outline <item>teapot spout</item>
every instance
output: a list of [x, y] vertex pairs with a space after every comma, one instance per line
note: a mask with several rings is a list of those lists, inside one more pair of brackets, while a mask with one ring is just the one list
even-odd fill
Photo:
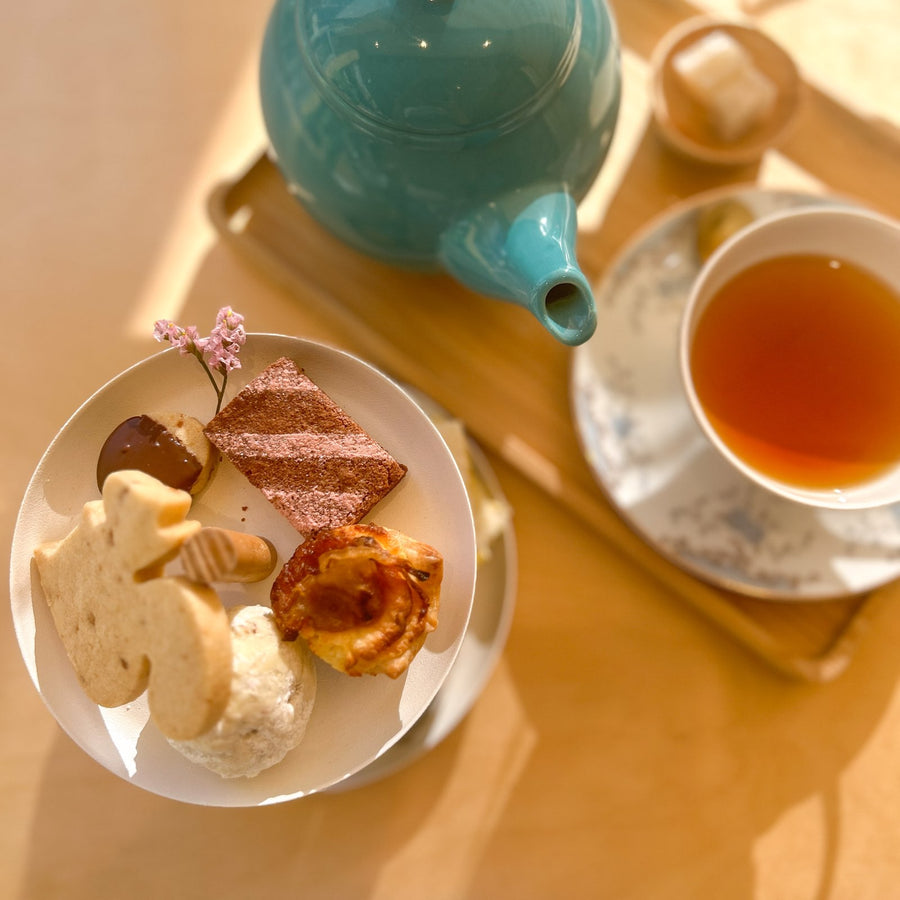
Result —
[[562, 190], [551, 190], [536, 196], [534, 192], [515, 192], [476, 209], [451, 225], [440, 237], [439, 260], [449, 274], [473, 290], [514, 302], [529, 309], [553, 336], [566, 345], [580, 345], [593, 334], [596, 326], [596, 310], [591, 288], [576, 262], [575, 245], [577, 226], [575, 200]]

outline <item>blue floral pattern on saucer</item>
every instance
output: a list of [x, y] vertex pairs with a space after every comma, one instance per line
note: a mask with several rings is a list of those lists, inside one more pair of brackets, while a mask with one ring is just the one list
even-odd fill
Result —
[[695, 248], [696, 222], [701, 208], [730, 196], [747, 206], [757, 217], [790, 207], [836, 201], [811, 194], [750, 188], [725, 195], [721, 190], [692, 199], [657, 219], [630, 244], [595, 291], [599, 325], [594, 337], [574, 350], [571, 377], [572, 409], [582, 448], [600, 486], [628, 524], [662, 554], [705, 581], [749, 595], [782, 600], [824, 600], [864, 592], [900, 576], [900, 505], [873, 510], [819, 510], [790, 503], [757, 487], [722, 460], [700, 431], [683, 396], [677, 357], [678, 332], [682, 310], [701, 264]]

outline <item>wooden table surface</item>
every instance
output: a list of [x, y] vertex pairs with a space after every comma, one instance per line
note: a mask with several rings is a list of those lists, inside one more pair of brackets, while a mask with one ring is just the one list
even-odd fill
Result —
[[[60, 730], [36, 694], [21, 661], [9, 616], [1, 631], [0, 898], [255, 897], [289, 892], [317, 898], [615, 898], [693, 900], [889, 900], [900, 895], [900, 609], [888, 602], [875, 611], [846, 671], [825, 685], [786, 678], [685, 606], [673, 591], [497, 454], [490, 456], [513, 508], [519, 556], [517, 610], [505, 652], [477, 706], [445, 742], [408, 768], [367, 788], [260, 809], [228, 810], [188, 806], [143, 792], [97, 766]], [[160, 315], [202, 324], [225, 302], [244, 312], [252, 330], [297, 334], [343, 346], [353, 343], [339, 322], [311, 315], [286, 288], [222, 244], [205, 208], [211, 189], [257, 156], [264, 141], [255, 92], [258, 46], [268, 2], [115, 4], [51, 3], [7, 5], [2, 14], [3, 86], [0, 91], [3, 131], [2, 306], [7, 336], [0, 368], [6, 393], [0, 528], [9, 547], [19, 501], [40, 454], [74, 408], [109, 377], [157, 350], [149, 330]], [[715, 0], [704, 7], [731, 16], [746, 12], [795, 55], [808, 80], [825, 93], [808, 115], [828, 119], [833, 141], [806, 141], [818, 120], [755, 174], [760, 180], [823, 181], [864, 196], [874, 193], [872, 171], [896, 186], [899, 167], [884, 169], [900, 124], [900, 5], [894, 0]], [[633, 158], [663, 179], [659, 153], [638, 154], [647, 135], [642, 89], [651, 35], [686, 11], [678, 0], [617, 0], [626, 53], [626, 104], [614, 156], [581, 212], [584, 228], [602, 236], [594, 246], [612, 249], [619, 237], [602, 229]], [[673, 198], [711, 185], [718, 176], [698, 171], [695, 182], [670, 185]], [[875, 124], [854, 131], [855, 115]]]

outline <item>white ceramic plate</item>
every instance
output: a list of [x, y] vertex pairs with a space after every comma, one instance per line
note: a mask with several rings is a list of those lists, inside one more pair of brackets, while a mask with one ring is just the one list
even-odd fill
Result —
[[[700, 266], [694, 247], [697, 214], [702, 207], [727, 195], [717, 191], [681, 204], [649, 225], [622, 253], [596, 291], [599, 324], [596, 334], [574, 352], [571, 376], [571, 404], [582, 447], [598, 481], [625, 520], [657, 550], [687, 570], [716, 585], [755, 596], [784, 600], [828, 599], [867, 591], [900, 576], [900, 506], [868, 511], [815, 510], [785, 501], [752, 484], [723, 461], [700, 431], [684, 398], [678, 369], [677, 338], [682, 309]], [[836, 201], [812, 195], [752, 188], [733, 193], [758, 216], [795, 206]]]
[[[223, 779], [177, 754], [149, 721], [145, 699], [115, 710], [100, 709], [84, 696], [53, 625], [31, 557], [35, 545], [68, 534], [85, 502], [98, 496], [94, 470], [100, 446], [112, 429], [129, 416], [153, 410], [177, 410], [207, 421], [214, 411], [214, 394], [197, 361], [170, 348], [123, 372], [89, 399], [64, 426], [42, 458], [29, 485], [17, 521], [11, 560], [11, 599], [17, 638], [32, 680], [61, 726], [84, 750], [113, 773], [154, 793], [188, 802], [216, 806], [249, 806], [280, 802], [325, 789], [365, 767], [400, 739], [428, 708], [449, 673], [463, 641], [474, 595], [476, 564], [473, 521], [463, 482], [449, 449], [425, 413], [399, 386], [360, 359], [314, 342], [274, 335], [250, 335], [241, 353], [242, 367], [231, 374], [227, 399], [280, 355], [294, 359], [325, 391], [409, 469], [405, 478], [370, 514], [369, 519], [400, 530], [441, 550], [445, 563], [440, 622], [404, 676], [350, 678], [319, 662], [316, 703], [303, 742], [277, 765], [251, 779]], [[272, 540], [280, 554], [276, 572], [300, 542], [297, 533], [231, 465], [222, 462], [208, 488], [195, 501], [190, 515], [201, 522], [260, 534]], [[267, 605], [272, 576], [262, 583], [219, 590], [224, 604], [257, 603]]]
[[[467, 715], [482, 692], [501, 655], [510, 631], [515, 604], [517, 559], [514, 528], [511, 519], [492, 545], [490, 558], [479, 563], [475, 595], [467, 632], [452, 669], [430, 707], [400, 741], [363, 770], [336, 785], [332, 790], [337, 791], [361, 787], [399, 771], [441, 743]], [[469, 450], [474, 467], [492, 497], [505, 501], [501, 487], [487, 459], [474, 442], [469, 441]]]

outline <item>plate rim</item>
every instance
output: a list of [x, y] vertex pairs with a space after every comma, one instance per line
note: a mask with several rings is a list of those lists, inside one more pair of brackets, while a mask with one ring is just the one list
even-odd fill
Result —
[[[334, 793], [361, 788], [396, 774], [433, 750], [449, 737], [474, 708], [500, 662], [511, 631], [516, 604], [518, 580], [517, 576], [518, 554], [513, 520], [511, 515], [503, 530], [492, 546], [492, 552], [503, 560], [504, 579], [499, 598], [491, 598], [500, 608], [497, 625], [477, 676], [467, 688], [467, 698], [441, 726], [431, 731], [422, 744], [406, 752], [402, 752], [405, 739], [423, 725], [421, 717], [396, 744], [363, 769], [327, 790]], [[474, 467], [487, 484], [492, 498], [507, 501], [498, 478], [486, 455], [474, 438], [468, 435], [467, 440]], [[437, 702], [449, 689], [453, 673], [452, 669], [431, 703]], [[468, 628], [453, 667], [458, 663], [469, 637]], [[475, 594], [471, 619], [475, 614], [474, 609], [479, 600], [478, 592], [479, 578], [476, 578]]]
[[[216, 807], [251, 807], [283, 802], [326, 790], [330, 785], [316, 785], [291, 793], [249, 798], [240, 795], [220, 801], [180, 795], [176, 787], [170, 791], [150, 778], [148, 784], [135, 779], [133, 775], [110, 765], [90, 751], [91, 740], [57, 716], [53, 704], [41, 689], [34, 589], [35, 574], [32, 553], [38, 524], [29, 520], [28, 505], [33, 504], [47, 477], [47, 467], [65, 434], [103, 395], [161, 356], [179, 356], [178, 348], [166, 347], [132, 363], [92, 391], [65, 420], [41, 454], [26, 484], [16, 515], [10, 551], [10, 605], [17, 644], [30, 680], [45, 706], [63, 731], [88, 756], [113, 774], [152, 793], [189, 804]], [[259, 355], [265, 356], [265, 342], [276, 342], [270, 362], [274, 362], [285, 346], [290, 346], [294, 355], [302, 358], [303, 348], [309, 348], [327, 358], [345, 360], [348, 365], [366, 370], [385, 392], [403, 394], [403, 400], [416, 410], [422, 423], [443, 446], [457, 476], [459, 492], [468, 510], [467, 534], [460, 534], [460, 557], [465, 563], [460, 584], [468, 599], [460, 634], [451, 641], [443, 675], [408, 725], [399, 729], [362, 768], [384, 754], [411, 729], [428, 707], [452, 669], [466, 634], [471, 613], [477, 576], [474, 529], [470, 502], [457, 464], [444, 439], [420, 404], [393, 378], [380, 368], [362, 357], [327, 342], [298, 336], [256, 331], [248, 333], [248, 339], [256, 339], [261, 345]], [[77, 510], [70, 514], [59, 513], [66, 524], [59, 529], [59, 538], [69, 533], [77, 520]], [[237, 391], [258, 373], [255, 369], [235, 387]], [[234, 784], [250, 784], [254, 779], [236, 779]], [[350, 776], [345, 774], [330, 783], [335, 784]], [[207, 771], [198, 765], [197, 772], [201, 775]], [[61, 644], [58, 651], [66, 654]], [[41, 535], [42, 540], [54, 539]]]

